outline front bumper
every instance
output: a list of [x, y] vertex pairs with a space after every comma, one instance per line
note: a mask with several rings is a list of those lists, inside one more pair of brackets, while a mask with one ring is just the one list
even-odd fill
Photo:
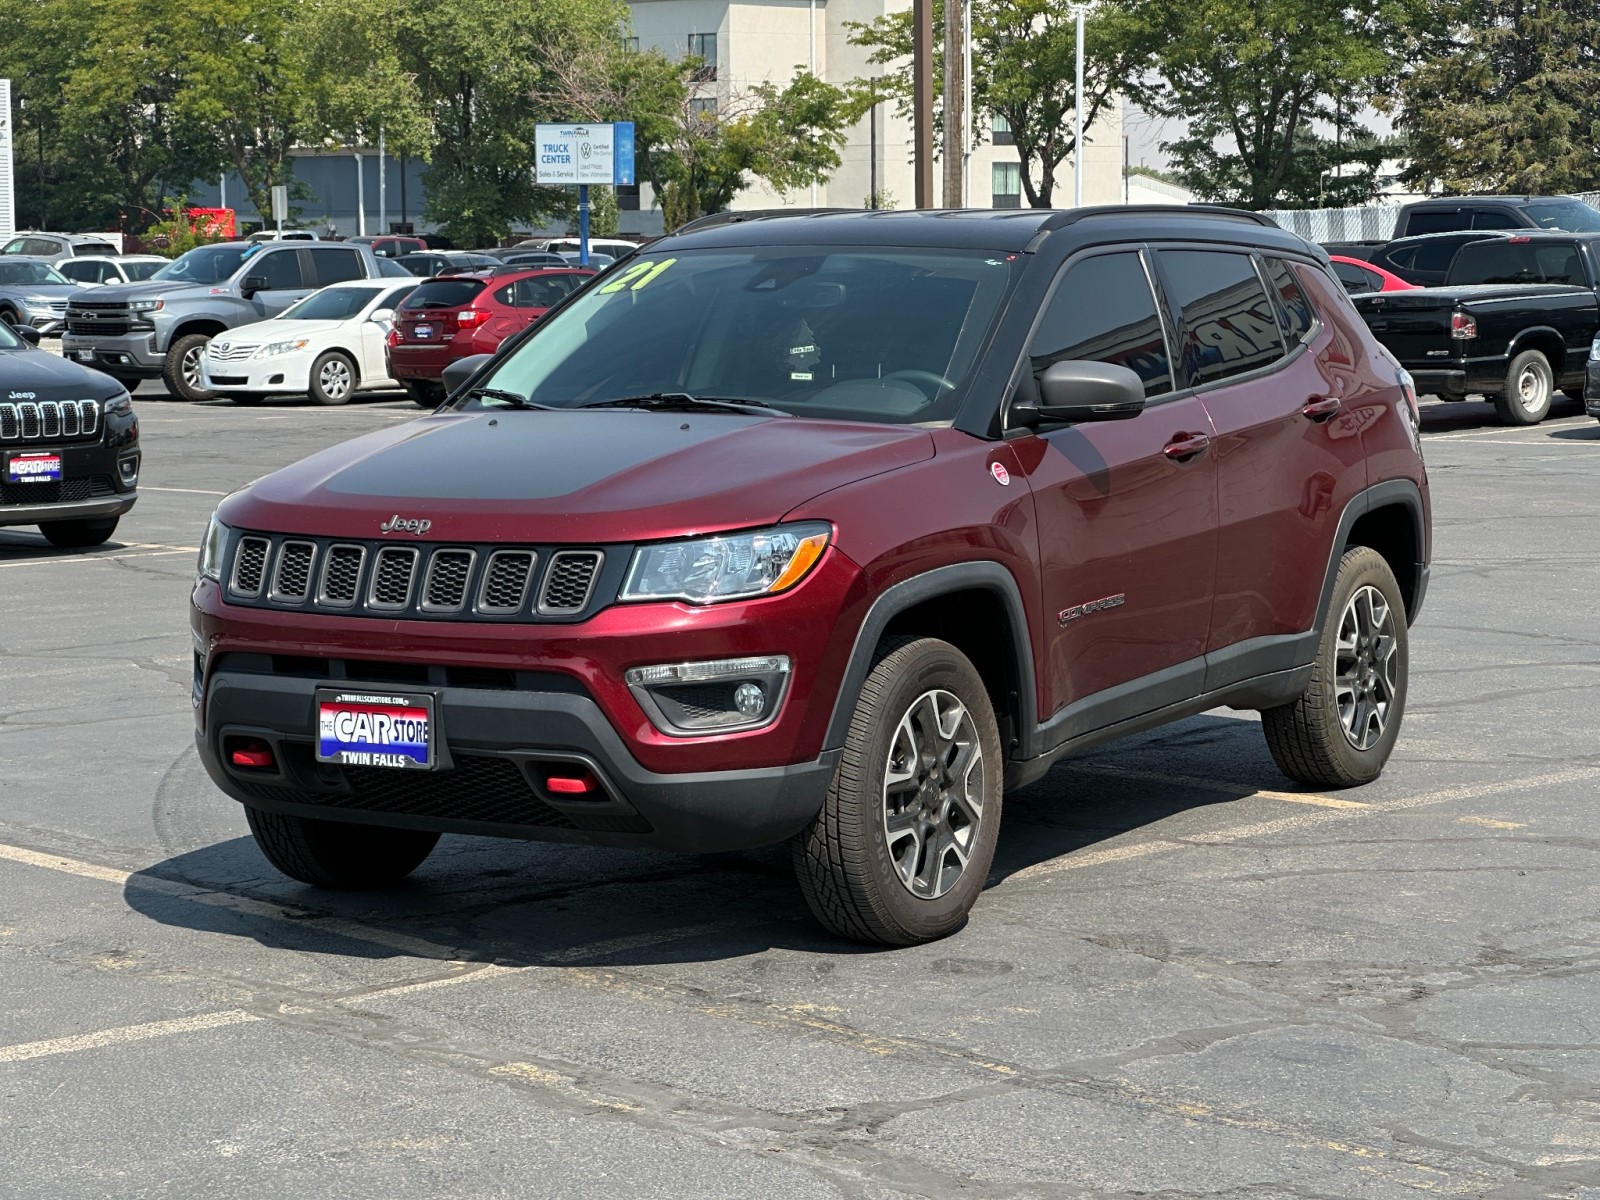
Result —
[[157, 349], [158, 335], [149, 329], [121, 335], [89, 337], [68, 332], [62, 335], [62, 357], [124, 377], [135, 378], [156, 378], [161, 375], [165, 355]]
[[62, 309], [25, 307], [22, 312], [23, 319], [42, 335], [52, 335], [60, 332], [65, 324], [65, 310], [64, 305]]
[[[9, 442], [0, 446], [0, 526], [25, 526], [48, 522], [105, 518], [121, 515], [134, 506], [141, 457], [132, 416], [113, 418], [118, 423], [113, 437], [90, 443]], [[63, 479], [59, 482], [5, 483], [7, 462], [13, 457], [44, 452], [61, 455]]]
[[206, 388], [220, 392], [305, 394], [308, 390], [312, 355], [301, 352], [264, 359], [247, 359], [235, 362], [220, 362], [207, 355], [201, 359], [202, 382]]
[[1600, 361], [1591, 360], [1587, 362], [1584, 390], [1584, 398], [1586, 413], [1600, 418]]
[[[314, 752], [316, 680], [234, 669], [226, 659], [205, 685], [204, 723], [195, 731], [199, 755], [212, 778], [228, 796], [253, 807], [314, 818], [469, 834], [642, 846], [697, 853], [746, 849], [780, 842], [799, 832], [820, 808], [840, 753], [835, 750], [803, 763], [753, 769], [664, 774], [650, 771], [635, 759], [592, 698], [574, 691], [496, 690], [468, 687], [424, 688], [435, 696], [440, 744], [446, 748], [450, 767], [430, 772], [318, 764]], [[570, 772], [576, 766], [586, 767], [602, 786], [593, 798], [554, 795], [543, 782], [551, 770]], [[248, 769], [232, 766], [227, 752], [236, 740], [264, 741], [273, 749], [274, 768]], [[235, 661], [249, 665], [255, 656], [237, 656]]]

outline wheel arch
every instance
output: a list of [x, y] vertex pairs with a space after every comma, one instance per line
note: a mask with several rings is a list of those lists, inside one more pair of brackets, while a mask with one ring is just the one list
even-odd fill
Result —
[[1561, 335], [1556, 329], [1548, 326], [1537, 326], [1520, 332], [1513, 338], [1506, 355], [1508, 365], [1519, 354], [1527, 350], [1537, 350], [1545, 355], [1558, 381], [1564, 367], [1566, 347]]
[[200, 318], [192, 318], [175, 327], [170, 334], [167, 344], [168, 349], [181, 338], [197, 334], [208, 337], [214, 337], [228, 330], [228, 326], [214, 319]]
[[1006, 753], [1031, 754], [1036, 728], [1036, 690], [1030, 634], [1019, 587], [1010, 571], [998, 561], [979, 561], [941, 567], [893, 585], [875, 600], [858, 630], [833, 709], [824, 743], [825, 751], [842, 747], [854, 709], [854, 699], [877, 660], [877, 649], [886, 637], [901, 635], [937, 637], [962, 650], [982, 676], [994, 704]]
[[1409, 624], [1415, 623], [1427, 586], [1427, 537], [1424, 506], [1420, 489], [1412, 480], [1398, 479], [1375, 484], [1353, 498], [1345, 508], [1332, 549], [1319, 602], [1319, 632], [1328, 607], [1340, 561], [1345, 551], [1357, 545], [1373, 549], [1385, 558], [1399, 583]]

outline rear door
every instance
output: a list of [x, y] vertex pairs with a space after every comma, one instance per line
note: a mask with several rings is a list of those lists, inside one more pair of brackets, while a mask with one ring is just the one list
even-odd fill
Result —
[[1128, 366], [1143, 378], [1149, 405], [1137, 418], [1050, 428], [1011, 441], [1036, 498], [1043, 607], [1047, 618], [1050, 741], [1055, 743], [1197, 695], [1202, 685], [1216, 564], [1216, 459], [1210, 448], [1212, 426], [1203, 404], [1191, 391], [1175, 391], [1168, 331], [1140, 248], [1122, 247], [1092, 253], [1067, 263], [1039, 319], [1017, 391], [1024, 400], [1037, 397], [1037, 378], [1052, 362], [1091, 359]]
[[359, 251], [355, 247], [317, 246], [304, 252], [309, 255], [314, 273], [314, 286], [320, 288], [336, 283], [366, 278], [365, 264]]

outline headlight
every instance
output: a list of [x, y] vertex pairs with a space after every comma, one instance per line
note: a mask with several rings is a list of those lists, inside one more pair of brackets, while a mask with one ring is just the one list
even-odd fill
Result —
[[253, 358], [268, 358], [293, 353], [306, 347], [309, 343], [308, 339], [301, 338], [294, 340], [276, 342], [264, 346], [255, 352]]
[[654, 600], [675, 599], [699, 603], [751, 598], [781, 592], [797, 584], [820, 559], [832, 533], [828, 524], [800, 523], [756, 532], [642, 546], [637, 549], [619, 597], [623, 600]]
[[1590, 361], [1600, 361], [1600, 334], [1597, 334], [1591, 345], [1589, 357]]
[[130, 414], [133, 410], [131, 398], [126, 392], [104, 402], [103, 411], [106, 416], [113, 416]]
[[152, 300], [136, 300], [129, 303], [128, 307], [135, 312], [147, 312], [159, 310], [164, 307], [164, 301], [159, 299]]
[[197, 566], [198, 575], [202, 578], [209, 578], [220, 582], [220, 575], [227, 539], [228, 529], [213, 512], [200, 548]]

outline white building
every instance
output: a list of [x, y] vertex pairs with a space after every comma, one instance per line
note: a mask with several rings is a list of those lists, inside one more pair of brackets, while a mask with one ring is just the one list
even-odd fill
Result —
[[[709, 64], [700, 102], [725, 107], [751, 86], [766, 81], [784, 85], [799, 71], [809, 69], [826, 82], [842, 85], [881, 70], [868, 62], [868, 50], [849, 44], [846, 22], [863, 22], [910, 7], [910, 0], [630, 0], [633, 30], [639, 49], [657, 49], [673, 57], [694, 53]], [[875, 179], [882, 206], [914, 207], [911, 126], [884, 104], [853, 128], [841, 153], [842, 165], [825, 185], [777, 194], [758, 182], [733, 201], [734, 209], [825, 206], [869, 207]], [[1018, 154], [1003, 129], [972, 149], [968, 165], [966, 204], [973, 207], [1015, 207], [1022, 204]], [[1086, 139], [1084, 204], [1121, 204], [1123, 147], [1120, 104], [1115, 104], [1090, 130]], [[625, 196], [623, 203], [640, 205], [638, 213], [623, 212], [622, 228], [645, 233], [660, 232], [661, 219], [646, 184], [637, 200]], [[1073, 196], [1073, 161], [1069, 157], [1057, 171], [1053, 206], [1071, 207]], [[942, 172], [935, 164], [935, 199], [942, 199]]]

